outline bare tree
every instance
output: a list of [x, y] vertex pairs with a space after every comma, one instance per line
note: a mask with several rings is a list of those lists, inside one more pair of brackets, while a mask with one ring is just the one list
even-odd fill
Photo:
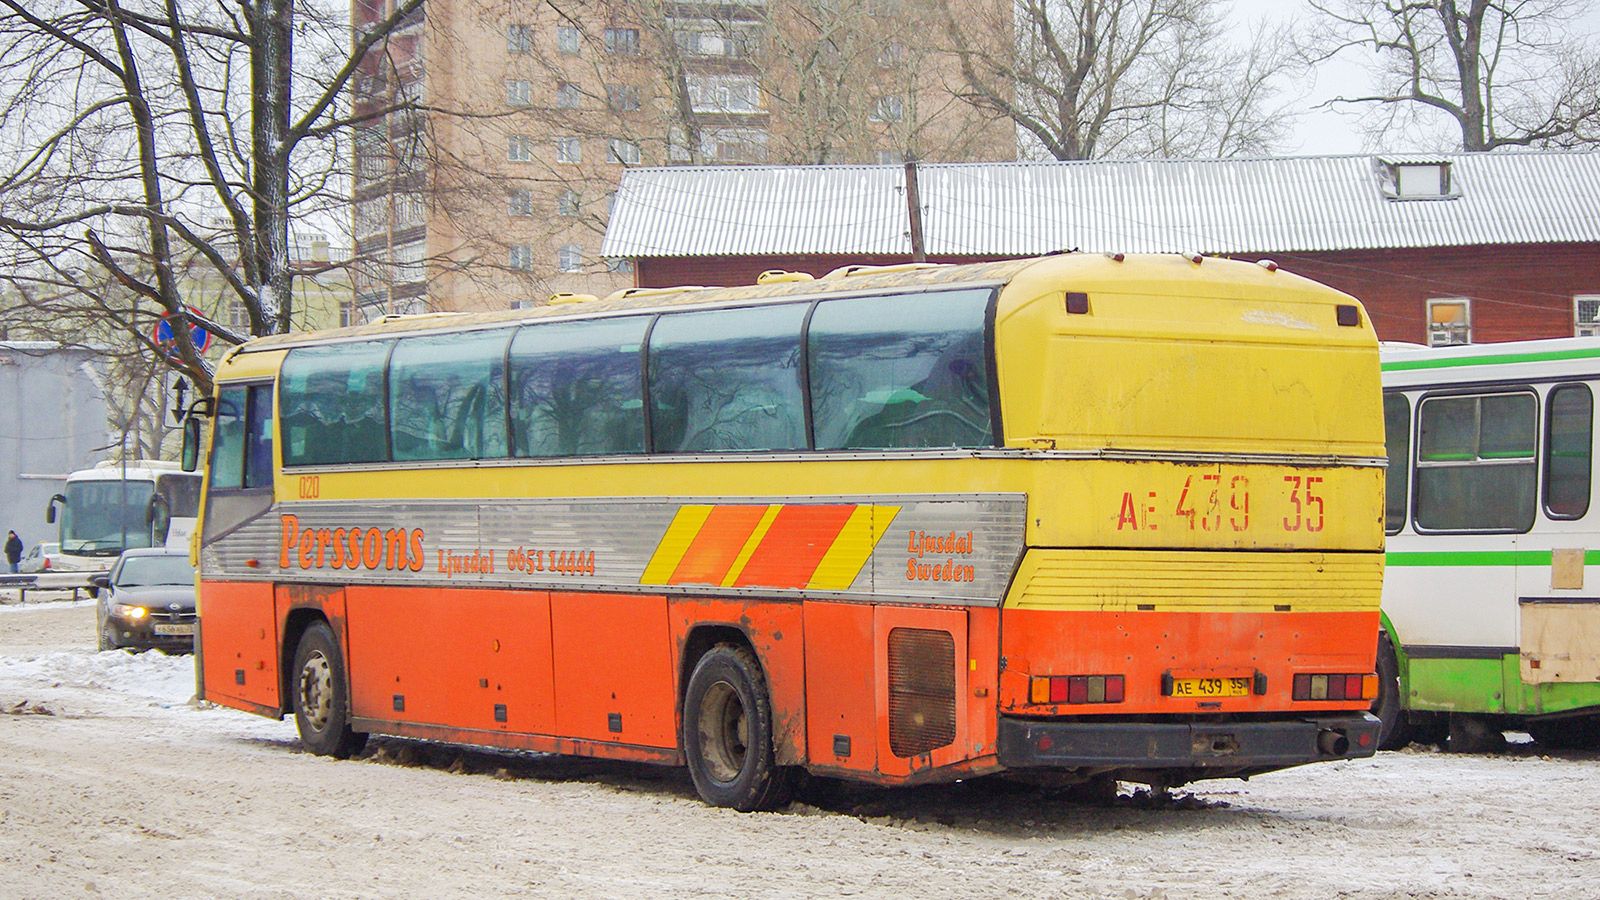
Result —
[[1364, 49], [1374, 53], [1375, 90], [1367, 94], [1338, 97], [1330, 103], [1376, 106], [1382, 115], [1366, 120], [1368, 132], [1382, 136], [1411, 126], [1435, 127], [1441, 138], [1471, 152], [1510, 146], [1569, 147], [1600, 144], [1600, 43], [1574, 35], [1570, 26], [1593, 5], [1585, 0], [1415, 0], [1328, 0], [1311, 4], [1323, 15], [1322, 27], [1312, 33], [1304, 52], [1311, 63], [1321, 62], [1348, 51]]
[[[0, 109], [0, 129], [8, 148], [0, 158], [0, 265], [23, 296], [51, 296], [100, 328], [100, 340], [133, 341], [207, 390], [212, 378], [185, 325], [198, 323], [228, 342], [288, 330], [294, 318], [289, 241], [291, 222], [321, 215], [342, 224], [347, 191], [342, 140], [357, 121], [341, 94], [364, 58], [420, 8], [423, 0], [386, 0], [387, 14], [351, 38], [348, 15], [341, 6], [277, 0], [0, 0], [0, 78], [11, 97]], [[198, 268], [225, 285], [232, 302], [242, 307], [248, 329], [234, 329], [189, 308], [184, 277]], [[159, 342], [152, 328], [161, 318], [170, 322], [171, 342]]]
[[1280, 34], [1257, 34], [1247, 49], [1235, 47], [1222, 26], [1225, 4], [1212, 0], [1017, 0], [1013, 17], [947, 3], [944, 31], [954, 52], [960, 56], [966, 99], [1013, 122], [1031, 140], [1028, 149], [1059, 160], [1145, 156], [1224, 156], [1266, 152], [1286, 135], [1291, 119], [1275, 106], [1276, 82], [1289, 69]]

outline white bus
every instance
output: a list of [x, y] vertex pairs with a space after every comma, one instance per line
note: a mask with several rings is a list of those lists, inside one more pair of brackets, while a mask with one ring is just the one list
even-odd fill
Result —
[[1401, 746], [1409, 739], [1440, 741], [1447, 735], [1455, 749], [1492, 746], [1503, 729], [1527, 729], [1539, 742], [1556, 747], [1600, 747], [1600, 513], [1593, 502], [1595, 393], [1600, 387], [1600, 338], [1574, 338], [1442, 348], [1386, 348], [1382, 356], [1388, 458], [1386, 531], [1388, 536], [1379, 663], [1383, 683], [1375, 710], [1384, 722], [1384, 747]]
[[197, 517], [201, 483], [199, 474], [184, 472], [176, 462], [142, 460], [126, 464], [110, 460], [68, 475], [64, 491], [52, 497], [46, 511], [47, 522], [59, 524], [60, 554], [53, 565], [59, 569], [107, 570], [125, 549], [166, 546], [186, 548]]

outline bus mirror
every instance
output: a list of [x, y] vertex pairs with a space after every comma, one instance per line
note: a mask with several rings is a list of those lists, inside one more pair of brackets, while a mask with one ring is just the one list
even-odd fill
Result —
[[47, 506], [46, 518], [47, 524], [54, 524], [56, 521], [56, 505], [58, 502], [64, 505], [66, 501], [64, 494], [54, 494]]
[[183, 419], [183, 439], [181, 465], [182, 470], [186, 472], [192, 472], [197, 469], [200, 440], [200, 423], [198, 419], [193, 417]]

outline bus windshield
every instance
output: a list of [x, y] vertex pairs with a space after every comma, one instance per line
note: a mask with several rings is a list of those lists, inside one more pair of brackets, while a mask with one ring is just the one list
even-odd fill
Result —
[[79, 481], [67, 483], [65, 491], [66, 502], [61, 521], [61, 548], [63, 552], [91, 556], [116, 556], [126, 549], [150, 547], [152, 534], [145, 515], [154, 490], [152, 480], [124, 480]]

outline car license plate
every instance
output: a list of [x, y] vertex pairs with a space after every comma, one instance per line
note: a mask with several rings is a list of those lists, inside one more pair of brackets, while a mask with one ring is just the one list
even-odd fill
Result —
[[1225, 697], [1246, 696], [1252, 693], [1252, 679], [1247, 677], [1228, 677], [1224, 678], [1178, 678], [1173, 680], [1171, 696], [1178, 697]]
[[192, 636], [195, 632], [195, 625], [192, 623], [184, 623], [180, 624], [158, 624], [154, 625], [154, 633], [158, 635], [169, 636]]

